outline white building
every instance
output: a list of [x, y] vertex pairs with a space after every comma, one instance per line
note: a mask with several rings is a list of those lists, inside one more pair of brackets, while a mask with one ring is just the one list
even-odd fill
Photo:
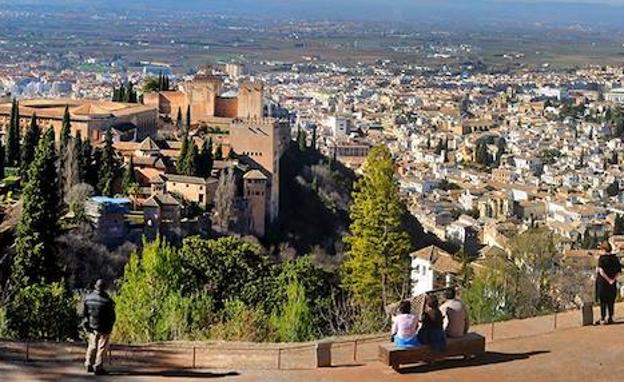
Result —
[[624, 88], [615, 88], [610, 91], [606, 93], [605, 94], [605, 99], [606, 101], [620, 104], [624, 104]]
[[462, 265], [452, 257], [452, 255], [437, 247], [432, 245], [411, 254], [411, 269], [412, 295], [416, 296], [432, 290], [449, 286], [453, 284], [454, 277], [461, 271]]
[[327, 119], [327, 124], [331, 131], [334, 137], [343, 136], [348, 136], [350, 133], [350, 120], [345, 116], [329, 116]]

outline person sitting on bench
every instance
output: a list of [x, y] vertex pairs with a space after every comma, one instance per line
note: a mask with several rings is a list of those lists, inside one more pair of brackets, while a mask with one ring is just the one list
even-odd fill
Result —
[[404, 348], [420, 346], [421, 344], [418, 339], [417, 335], [418, 323], [419, 325], [418, 318], [411, 313], [411, 305], [410, 301], [401, 301], [399, 305], [399, 314], [393, 317], [392, 331], [393, 341], [395, 346]]
[[442, 314], [438, 306], [438, 300], [436, 296], [432, 294], [427, 294], [425, 297], [425, 308], [422, 317], [422, 324], [418, 334], [418, 338], [421, 343], [425, 345], [429, 345], [435, 352], [443, 352], [446, 346], [446, 339], [443, 327], [443, 319]]
[[440, 308], [443, 318], [443, 327], [447, 337], [452, 338], [462, 337], [467, 334], [469, 327], [469, 316], [466, 308], [463, 302], [456, 298], [456, 293], [454, 288], [448, 288], [444, 293], [446, 300], [441, 306]]

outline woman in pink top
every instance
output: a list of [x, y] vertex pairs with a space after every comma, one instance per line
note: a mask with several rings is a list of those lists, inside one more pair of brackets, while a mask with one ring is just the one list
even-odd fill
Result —
[[419, 321], [411, 312], [411, 303], [408, 301], [402, 301], [399, 305], [399, 314], [393, 317], [392, 332], [393, 340], [396, 347], [415, 347], [421, 345], [416, 334], [418, 329]]

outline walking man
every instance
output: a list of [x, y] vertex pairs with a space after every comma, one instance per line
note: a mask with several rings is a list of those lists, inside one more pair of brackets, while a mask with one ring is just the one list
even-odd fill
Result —
[[106, 285], [103, 279], [98, 279], [95, 284], [94, 291], [87, 295], [84, 304], [84, 313], [85, 323], [88, 334], [88, 346], [85, 361], [85, 366], [88, 372], [92, 372], [98, 375], [107, 374], [103, 367], [103, 358], [109, 344], [110, 335], [116, 318], [114, 308], [114, 302], [106, 292]]

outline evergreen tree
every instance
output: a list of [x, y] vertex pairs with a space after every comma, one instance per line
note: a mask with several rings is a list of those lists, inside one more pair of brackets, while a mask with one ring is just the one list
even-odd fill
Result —
[[132, 157], [131, 156], [129, 162], [124, 171], [122, 182], [122, 188], [125, 194], [129, 195], [133, 188], [136, 187], [137, 183], [135, 174], [135, 170]]
[[315, 125], [313, 126], [312, 137], [312, 150], [316, 150], [317, 142], [317, 126]]
[[182, 129], [182, 115], [181, 108], [178, 108], [178, 111], [176, 121], [176, 126], [178, 129]]
[[208, 140], [204, 140], [199, 156], [197, 172], [198, 176], [205, 178], [209, 177], [212, 171], [213, 165], [212, 146], [212, 142], [211, 138], [206, 139]]
[[60, 155], [63, 159], [61, 162], [62, 166], [60, 169], [60, 183], [63, 199], [69, 204], [68, 198], [73, 187], [80, 183], [80, 159], [75, 140], [70, 137], [66, 148]]
[[13, 286], [23, 286], [41, 282], [54, 281], [58, 279], [59, 271], [54, 250], [54, 243], [59, 233], [59, 222], [60, 200], [56, 164], [57, 160], [53, 129], [49, 129], [38, 144], [34, 159], [28, 171], [28, 178], [23, 190], [23, 210], [17, 226], [16, 252], [13, 260], [12, 273]]
[[28, 174], [28, 170], [30, 165], [34, 159], [36, 150], [41, 136], [41, 132], [39, 127], [37, 123], [37, 119], [36, 114], [32, 114], [31, 121], [29, 127], [25, 134], [21, 151], [21, 158], [20, 175], [23, 182], [26, 182]]
[[187, 155], [187, 175], [192, 176], [198, 176], [199, 158], [199, 154], [197, 145], [193, 142], [191, 145]]
[[363, 317], [377, 317], [369, 324], [373, 327], [380, 325], [379, 314], [383, 312], [386, 305], [403, 297], [409, 282], [409, 253], [411, 248], [410, 237], [403, 228], [403, 221], [405, 214], [405, 208], [400, 198], [398, 185], [395, 176], [395, 163], [386, 145], [372, 148], [363, 167], [363, 175], [355, 186], [349, 214], [352, 222], [350, 226], [350, 235], [345, 239], [349, 247], [342, 267], [344, 285], [352, 294], [356, 303], [364, 313]]
[[186, 165], [187, 167], [187, 157], [189, 149], [189, 144], [188, 129], [183, 132], [180, 154], [178, 156], [176, 164], [176, 169], [179, 174], [186, 174], [187, 172]]
[[186, 126], [187, 130], [190, 130], [191, 126], [191, 106], [189, 105], [187, 106], [186, 117]]
[[109, 196], [113, 196], [113, 184], [117, 169], [117, 165], [114, 154], [112, 134], [111, 128], [108, 128], [105, 137], [104, 147], [102, 151], [101, 162], [99, 165], [99, 172], [98, 189], [102, 195]]
[[614, 224], [613, 233], [615, 235], [624, 235], [624, 216], [620, 214], [616, 215]]
[[71, 125], [69, 109], [67, 105], [65, 108], [62, 125], [60, 140], [60, 150], [61, 154], [66, 150], [69, 144], [71, 137]]
[[221, 143], [220, 142], [215, 151], [215, 152], [214, 156], [215, 160], [223, 160], [223, 148]]
[[94, 151], [90, 141], [87, 139], [82, 142], [82, 153], [80, 157], [81, 162], [80, 165], [80, 177], [82, 181], [90, 185], [95, 189], [97, 189], [97, 179], [98, 171], [97, 162], [94, 156]]
[[164, 83], [162, 71], [159, 72], [158, 83], [158, 90], [163, 90], [164, 86]]
[[85, 179], [84, 174], [84, 165], [85, 161], [83, 156], [84, 152], [83, 142], [80, 134], [77, 134], [76, 138], [74, 138], [74, 147], [76, 158], [77, 158], [78, 174], [79, 183], [83, 183]]
[[307, 137], [305, 131], [301, 130], [299, 130], [299, 133], [297, 138], [299, 150], [302, 152], [306, 151], [307, 145], [307, 141], [306, 143]]
[[5, 150], [4, 146], [0, 140], [0, 180], [5, 178]]
[[17, 100], [13, 98], [10, 121], [8, 132], [7, 136], [6, 161], [9, 166], [18, 166], [20, 161], [20, 143], [19, 104]]

